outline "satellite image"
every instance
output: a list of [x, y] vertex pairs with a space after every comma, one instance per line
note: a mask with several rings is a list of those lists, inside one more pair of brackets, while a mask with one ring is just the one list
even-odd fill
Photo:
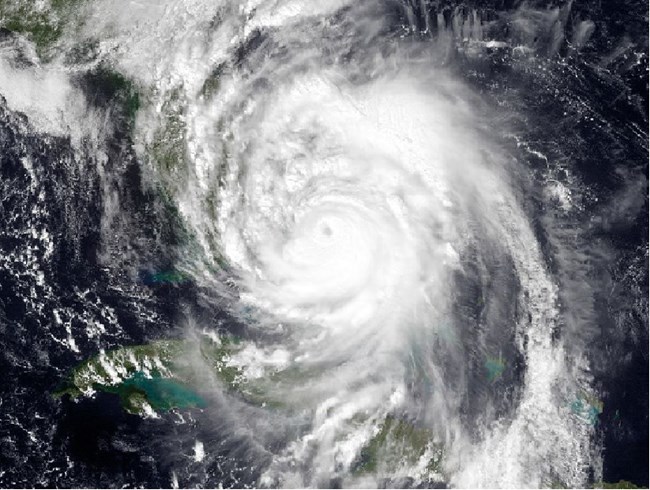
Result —
[[0, 0], [0, 488], [648, 488], [648, 2], [631, 0]]

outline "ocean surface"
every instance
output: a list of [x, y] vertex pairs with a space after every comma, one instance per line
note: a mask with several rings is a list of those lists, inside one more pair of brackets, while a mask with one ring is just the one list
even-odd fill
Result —
[[[517, 1], [218, 1], [0, 0], [0, 487], [280, 487], [589, 488], [621, 481], [648, 487], [648, 5], [638, 1], [521, 2]], [[54, 396], [83, 362], [119, 348], [173, 338], [185, 345], [200, 339], [222, 345], [225, 338], [237, 338], [237, 353], [231, 356], [240, 385], [228, 385], [210, 360], [196, 354], [183, 359], [195, 374], [185, 386], [164, 378], [123, 378], [78, 397]], [[152, 406], [140, 414], [126, 411], [115, 386], [142, 387]]]

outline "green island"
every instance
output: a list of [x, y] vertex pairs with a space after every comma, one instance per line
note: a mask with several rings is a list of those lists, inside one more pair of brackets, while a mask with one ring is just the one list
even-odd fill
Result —
[[[64, 382], [52, 395], [57, 398], [68, 396], [73, 399], [90, 396], [99, 391], [118, 395], [125, 411], [134, 415], [149, 416], [174, 409], [207, 408], [208, 402], [195, 387], [201, 386], [201, 374], [192, 360], [199, 354], [203, 370], [207, 365], [227, 390], [249, 402], [271, 409], [284, 407], [283, 403], [270, 397], [267, 389], [285, 372], [290, 379], [306, 374], [294, 367], [281, 371], [271, 372], [266, 380], [249, 381], [244, 376], [241, 367], [232, 362], [232, 356], [246, 346], [239, 338], [227, 336], [218, 339], [207, 337], [195, 340], [161, 340], [142, 345], [128, 346], [100, 353], [76, 366]], [[423, 480], [439, 479], [441, 473], [442, 447], [431, 442], [431, 431], [399, 416], [389, 415], [379, 423], [377, 432], [366, 443], [352, 467], [353, 476], [372, 474], [385, 477], [417, 466]], [[368, 419], [362, 418], [356, 421], [363, 424]]]
[[[53, 394], [57, 398], [67, 396], [76, 399], [101, 391], [119, 396], [124, 410], [134, 415], [149, 416], [174, 409], [207, 408], [208, 402], [196, 387], [201, 386], [206, 366], [232, 395], [242, 397], [245, 401], [270, 409], [285, 408], [284, 404], [270, 396], [271, 389], [277, 382], [286, 383], [309, 374], [293, 366], [268, 373], [266, 377], [251, 381], [245, 377], [241, 366], [231, 358], [247, 344], [233, 335], [218, 338], [206, 336], [195, 340], [161, 340], [142, 345], [128, 346], [101, 353], [77, 365], [65, 381]], [[431, 482], [442, 482], [444, 478], [443, 461], [444, 447], [433, 440], [430, 430], [400, 415], [390, 414], [377, 421], [375, 430], [360, 451], [351, 468], [352, 476], [373, 475], [378, 478], [392, 479], [400, 475]], [[591, 488], [638, 488], [632, 482], [620, 481], [616, 483], [596, 482]], [[552, 482], [548, 488], [566, 488], [561, 482]], [[353, 421], [364, 425], [369, 420], [361, 416]], [[197, 355], [201, 368], [197, 369]]]
[[162, 340], [143, 345], [129, 346], [106, 352], [102, 352], [75, 367], [64, 383], [54, 393], [55, 397], [69, 396], [74, 399], [101, 391], [117, 394], [120, 398], [124, 409], [130, 413], [141, 415], [158, 411], [165, 411], [175, 408], [206, 407], [206, 402], [193, 386], [199, 386], [198, 374], [190, 359], [198, 353], [212, 367], [218, 378], [230, 388], [236, 388], [242, 381], [241, 370], [237, 367], [229, 365], [230, 355], [237, 351], [240, 345], [237, 338], [226, 337], [217, 342], [206, 338], [197, 341], [179, 340]]
[[36, 2], [24, 2], [8, 0], [0, 0], [0, 26], [8, 30], [25, 36], [34, 43], [38, 55], [43, 58], [47, 53], [60, 39], [66, 25], [73, 20], [78, 13], [81, 5], [85, 0], [51, 0], [43, 5]]
[[397, 474], [402, 470], [420, 465], [421, 471], [418, 477], [424, 480], [439, 480], [442, 474], [442, 466], [443, 450], [442, 445], [433, 443], [430, 431], [423, 427], [419, 427], [414, 423], [403, 418], [392, 415], [388, 415], [380, 426], [378, 431], [362, 449], [357, 460], [352, 467], [353, 474], [360, 475], [368, 473], [386, 477]]

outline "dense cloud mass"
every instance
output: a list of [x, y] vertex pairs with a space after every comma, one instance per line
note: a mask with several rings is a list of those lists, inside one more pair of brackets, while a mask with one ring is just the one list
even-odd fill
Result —
[[472, 488], [590, 487], [621, 480], [648, 485], [647, 226], [647, 8], [632, 1], [624, 9], [606, 4], [412, 1], [146, 1], [74, 0], [37, 3], [0, 0], [0, 186], [0, 330], [4, 348], [0, 472], [0, 486], [449, 487]]

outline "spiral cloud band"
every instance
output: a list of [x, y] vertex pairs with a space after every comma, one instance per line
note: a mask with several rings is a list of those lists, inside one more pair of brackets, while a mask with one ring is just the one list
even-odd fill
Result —
[[[444, 447], [439, 478], [460, 486], [540, 486], [555, 471], [566, 484], [581, 484], [592, 461], [588, 450], [592, 432], [567, 416], [564, 401], [579, 383], [588, 392], [588, 374], [577, 375], [565, 366], [563, 344], [552, 339], [558, 316], [556, 288], [547, 272], [519, 190], [527, 178], [503, 144], [506, 129], [475, 93], [444, 68], [445, 43], [411, 44], [389, 29], [390, 10], [365, 2], [328, 2], [307, 6], [297, 2], [225, 2], [215, 15], [211, 3], [196, 0], [189, 9], [167, 1], [147, 11], [146, 23], [124, 18], [107, 5], [99, 9], [86, 28], [110, 31], [119, 67], [152, 90], [153, 109], [139, 113], [137, 123], [140, 148], [155, 148], [156, 135], [177, 119], [183, 154], [173, 169], [153, 165], [158, 178], [166, 183], [200, 251], [186, 257], [183, 269], [205, 288], [216, 292], [230, 313], [248, 325], [256, 346], [243, 350], [249, 376], [293, 410], [287, 417], [303, 428], [279, 443], [259, 481], [261, 485], [330, 485], [334, 477], [348, 485], [378, 485], [354, 469], [360, 455], [390, 417], [401, 417], [428, 433], [426, 448], [417, 458], [384, 468], [384, 477], [394, 481], [419, 481], [434, 453]], [[510, 388], [504, 395], [486, 381], [484, 364], [496, 378], [507, 362]], [[293, 424], [283, 417], [267, 412], [260, 414], [271, 434]], [[264, 378], [269, 367], [292, 375]]]

